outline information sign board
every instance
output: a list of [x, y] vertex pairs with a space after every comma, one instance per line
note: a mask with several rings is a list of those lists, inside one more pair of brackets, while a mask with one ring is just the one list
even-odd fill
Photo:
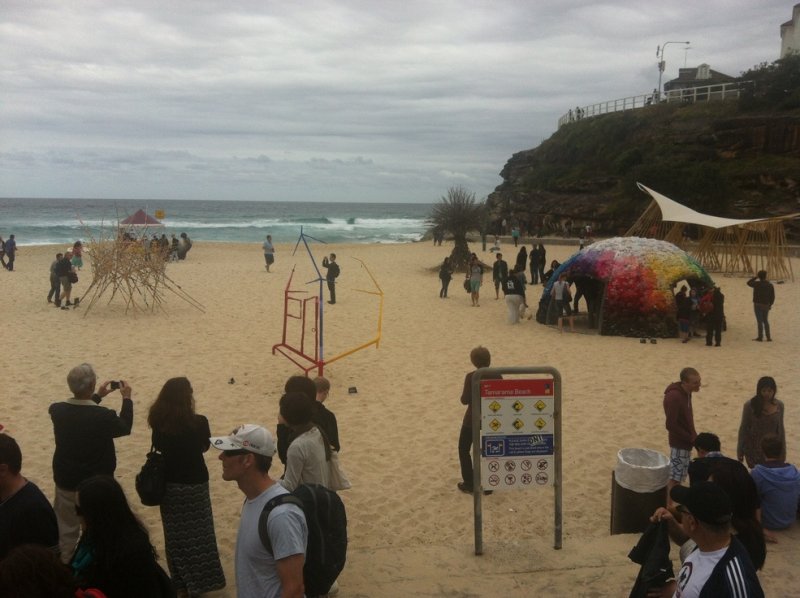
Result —
[[484, 379], [479, 384], [481, 408], [481, 481], [484, 488], [501, 490], [553, 486], [553, 457], [555, 452], [554, 429], [554, 381], [552, 377], [531, 379]]

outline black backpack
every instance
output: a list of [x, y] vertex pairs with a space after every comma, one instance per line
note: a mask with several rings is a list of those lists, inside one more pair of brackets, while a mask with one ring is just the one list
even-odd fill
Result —
[[268, 551], [272, 552], [271, 543], [268, 535], [267, 520], [272, 509], [283, 504], [293, 504], [301, 508], [305, 514], [308, 530], [308, 541], [303, 572], [305, 591], [305, 595], [310, 598], [327, 594], [331, 586], [345, 566], [347, 545], [347, 522], [344, 504], [336, 493], [318, 484], [300, 484], [294, 492], [280, 495], [267, 502], [259, 518], [258, 531], [262, 543]]

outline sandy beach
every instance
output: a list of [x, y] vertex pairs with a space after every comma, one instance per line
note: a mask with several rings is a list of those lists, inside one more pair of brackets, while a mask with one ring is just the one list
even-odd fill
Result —
[[[756, 343], [750, 291], [743, 278], [711, 274], [723, 290], [728, 327], [720, 348], [707, 348], [702, 338], [683, 345], [676, 339], [660, 339], [657, 344], [640, 344], [638, 339], [566, 333], [528, 321], [508, 326], [504, 301], [495, 299], [489, 275], [482, 290], [480, 308], [472, 307], [456, 273], [447, 300], [439, 299], [436, 268], [453, 247], [418, 243], [401, 245], [314, 245], [315, 253], [335, 251], [342, 269], [336, 306], [325, 306], [325, 356], [332, 356], [372, 339], [376, 330], [378, 299], [368, 273], [354, 257], [364, 261], [385, 294], [381, 347], [371, 347], [331, 364], [324, 372], [333, 385], [328, 405], [338, 418], [342, 446], [341, 461], [354, 486], [341, 494], [348, 510], [350, 542], [347, 567], [340, 578], [340, 597], [405, 596], [627, 596], [639, 568], [626, 558], [639, 535], [609, 535], [611, 476], [620, 447], [641, 447], [669, 453], [662, 406], [663, 391], [684, 366], [693, 366], [702, 374], [703, 388], [694, 398], [696, 430], [719, 434], [725, 454], [734, 455], [742, 404], [753, 395], [758, 377], [772, 375], [786, 407], [788, 461], [800, 463], [800, 418], [793, 398], [800, 396], [800, 283], [776, 285], [777, 302], [770, 316], [774, 343]], [[306, 254], [291, 255], [292, 245], [278, 245], [273, 273], [266, 273], [260, 245], [196, 243], [186, 261], [168, 265], [168, 275], [206, 309], [203, 313], [175, 296], [166, 297], [165, 312], [126, 314], [123, 302], [100, 300], [85, 317], [86, 305], [66, 312], [47, 304], [48, 268], [59, 247], [21, 247], [14, 273], [0, 272], [3, 298], [2, 333], [4, 352], [0, 374], [0, 421], [19, 442], [23, 452], [23, 473], [53, 498], [52, 470], [53, 436], [48, 404], [69, 397], [65, 376], [71, 367], [85, 361], [93, 365], [101, 381], [123, 378], [132, 385], [135, 410], [133, 435], [117, 440], [118, 477], [163, 559], [163, 536], [158, 509], [140, 506], [132, 484], [151, 442], [145, 414], [166, 378], [185, 375], [193, 382], [197, 411], [208, 417], [213, 434], [225, 434], [240, 423], [253, 422], [275, 430], [279, 400], [285, 379], [301, 370], [270, 350], [281, 338], [284, 288], [293, 265], [297, 264], [294, 287], [317, 291]], [[471, 349], [479, 344], [491, 349], [494, 366], [552, 365], [563, 375], [563, 550], [553, 550], [553, 491], [497, 492], [483, 500], [484, 555], [473, 556], [472, 498], [455, 489], [460, 479], [456, 446], [463, 410], [458, 400]], [[235, 484], [222, 481], [217, 451], [207, 453], [217, 538], [229, 587], [210, 596], [235, 596], [233, 550], [243, 496]], [[796, 563], [800, 548], [800, 529], [796, 524], [769, 547], [766, 564], [759, 576], [767, 596], [795, 596], [800, 579]], [[91, 280], [90, 255], [72, 294], [81, 296]], [[548, 259], [565, 259], [576, 247], [548, 245]], [[103, 404], [118, 410], [120, 398], [115, 392]], [[537, 303], [541, 288], [529, 289], [529, 305]], [[505, 245], [506, 260], [512, 262], [517, 251]]]

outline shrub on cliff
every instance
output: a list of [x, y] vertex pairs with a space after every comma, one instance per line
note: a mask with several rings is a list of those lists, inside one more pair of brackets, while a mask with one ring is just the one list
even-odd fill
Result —
[[763, 63], [741, 74], [741, 81], [751, 81], [752, 85], [740, 96], [739, 105], [741, 110], [750, 111], [767, 109], [792, 110], [800, 107], [800, 54], [796, 53], [789, 55], [770, 64]]

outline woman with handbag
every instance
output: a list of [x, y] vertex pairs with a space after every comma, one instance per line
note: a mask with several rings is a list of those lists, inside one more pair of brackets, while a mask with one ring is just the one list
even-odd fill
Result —
[[285, 474], [280, 482], [288, 491], [294, 491], [300, 484], [319, 484], [333, 491], [348, 489], [352, 486], [339, 465], [338, 454], [332, 447], [324, 431], [312, 421], [314, 408], [316, 401], [300, 392], [288, 392], [281, 397], [279, 404], [279, 421], [290, 428], [295, 437], [288, 448]]
[[218, 553], [208, 483], [208, 472], [203, 456], [210, 446], [210, 430], [207, 418], [195, 413], [193, 390], [188, 378], [179, 377], [167, 380], [149, 412], [148, 423], [152, 430], [152, 445], [164, 456], [166, 489], [160, 507], [165, 539], [165, 552], [174, 587], [185, 595], [192, 596], [224, 588], [225, 580]]
[[176, 595], [166, 574], [159, 564], [147, 530], [131, 510], [124, 493], [118, 482], [111, 476], [98, 475], [89, 478], [80, 483], [77, 490], [76, 511], [81, 523], [82, 534], [70, 564], [78, 586], [82, 588], [97, 588], [110, 598], [172, 598]]

